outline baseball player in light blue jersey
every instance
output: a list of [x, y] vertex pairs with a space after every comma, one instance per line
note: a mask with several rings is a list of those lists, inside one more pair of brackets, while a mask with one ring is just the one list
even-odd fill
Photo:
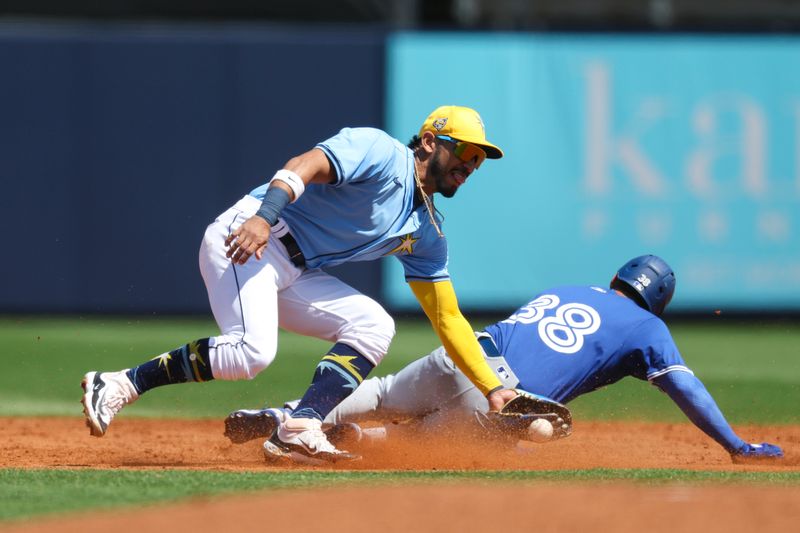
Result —
[[483, 122], [475, 110], [454, 105], [436, 108], [407, 146], [375, 128], [347, 128], [305, 153], [289, 160], [268, 183], [250, 192], [208, 226], [200, 250], [200, 268], [220, 335], [196, 340], [131, 369], [114, 372], [88, 372], [82, 381], [84, 411], [91, 435], [102, 436], [119, 410], [153, 387], [190, 381], [250, 379], [267, 367], [276, 356], [278, 328], [331, 341], [334, 345], [318, 365], [309, 388], [290, 418], [286, 416], [271, 442], [277, 453], [296, 453], [328, 461], [355, 458], [332, 445], [321, 430], [321, 422], [332, 409], [356, 388], [385, 355], [394, 334], [394, 321], [379, 304], [320, 269], [350, 261], [368, 261], [391, 255], [401, 260], [406, 278], [451, 357], [495, 409], [517, 394], [504, 386], [488, 366], [468, 322], [460, 312], [448, 271], [448, 250], [433, 203], [434, 193], [451, 198], [485, 159], [500, 159], [504, 153], [486, 139]]
[[[506, 319], [488, 327], [477, 335], [487, 360], [506, 387], [521, 389], [562, 404], [629, 376], [648, 381], [667, 393], [693, 423], [727, 450], [735, 461], [783, 456], [780, 447], [767, 443], [749, 444], [735, 434], [706, 388], [685, 363], [666, 325], [659, 317], [672, 298], [676, 279], [669, 266], [660, 258], [650, 255], [635, 258], [624, 265], [613, 278], [609, 289], [592, 286], [569, 286], [552, 288], [541, 293]], [[454, 365], [445, 349], [439, 348], [393, 375], [366, 380], [357, 390], [328, 415], [326, 423], [332, 426], [369, 420], [418, 419], [415, 430], [441, 429], [443, 425], [470, 423], [481, 419], [488, 407], [486, 400]], [[270, 409], [257, 411], [236, 411], [226, 421], [226, 434], [236, 443], [273, 431], [286, 410]]]

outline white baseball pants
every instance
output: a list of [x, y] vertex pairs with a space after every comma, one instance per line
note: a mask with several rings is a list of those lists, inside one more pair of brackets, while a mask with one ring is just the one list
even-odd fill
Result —
[[297, 268], [290, 260], [285, 248], [279, 239], [289, 228], [281, 221], [275, 226], [262, 259], [258, 261], [253, 255], [245, 265], [234, 265], [226, 256], [225, 238], [258, 210], [261, 202], [254, 197], [246, 196], [208, 225], [199, 252], [200, 270], [207, 289], [210, 305], [221, 334], [209, 339], [209, 356], [212, 373], [216, 379], [232, 380], [253, 378], [273, 361], [277, 350], [278, 328], [334, 342], [342, 342], [357, 350], [375, 365], [379, 364], [388, 349], [395, 332], [393, 320], [378, 303], [320, 269]]

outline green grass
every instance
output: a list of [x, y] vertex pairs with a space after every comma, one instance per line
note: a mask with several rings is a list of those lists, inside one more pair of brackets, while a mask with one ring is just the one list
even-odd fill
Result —
[[[80, 416], [80, 380], [88, 370], [115, 370], [134, 366], [196, 338], [207, 337], [219, 331], [210, 319], [94, 318], [23, 318], [0, 318], [0, 333], [4, 346], [2, 357], [6, 371], [0, 374], [0, 416], [23, 416], [52, 415]], [[326, 342], [282, 332], [279, 339], [279, 354], [274, 363], [252, 381], [195, 383], [157, 389], [148, 393], [147, 398], [126, 410], [126, 416], [167, 417], [220, 417], [237, 408], [279, 404], [302, 395], [310, 381], [316, 364], [331, 345]], [[410, 335], [399, 335], [380, 370], [387, 372], [394, 371], [436, 346], [437, 340], [430, 327], [409, 325]]]
[[[392, 473], [280, 472], [227, 473], [166, 470], [160, 471], [28, 470], [0, 469], [0, 521], [50, 513], [102, 507], [130, 506], [238, 491], [267, 490], [345, 483], [391, 483], [449, 481], [507, 482], [628, 480], [646, 483], [753, 482], [798, 484], [799, 473], [696, 472], [676, 470], [595, 470], [540, 472], [452, 472]], [[2, 317], [0, 321], [3, 371], [0, 375], [0, 416], [59, 415], [81, 417], [79, 380], [87, 370], [113, 370], [132, 366], [193, 339], [216, 334], [216, 325], [208, 319]], [[686, 361], [706, 385], [731, 423], [800, 423], [800, 326], [676, 324], [671, 330]], [[252, 381], [188, 384], [152, 390], [143, 400], [127, 408], [123, 417], [223, 417], [233, 409], [273, 404], [301, 395], [309, 382], [316, 363], [329, 346], [326, 342], [280, 333], [278, 357], [273, 365]], [[669, 399], [646, 383], [630, 378], [577, 400], [571, 404], [576, 419], [624, 419], [686, 421]], [[377, 375], [393, 372], [439, 345], [427, 322], [421, 319], [398, 322], [398, 334]]]
[[[0, 374], [0, 415], [53, 415], [80, 416], [80, 379], [87, 370], [114, 370], [132, 366], [196, 338], [212, 335], [218, 331], [211, 319], [97, 318], [21, 318], [0, 318], [0, 337], [4, 342], [4, 372]], [[800, 358], [800, 326], [678, 325], [672, 328], [677, 344], [688, 364], [703, 381], [732, 423], [800, 423]], [[237, 408], [279, 404], [302, 394], [321, 355], [330, 347], [326, 342], [281, 332], [277, 360], [253, 381], [188, 384], [152, 390], [145, 399], [125, 410], [125, 416], [164, 417], [220, 417]], [[667, 397], [646, 383], [628, 377], [621, 382], [576, 400], [570, 405], [579, 419], [628, 419], [680, 421], [685, 418]], [[391, 373], [437, 346], [439, 342], [426, 320], [398, 321], [398, 333], [389, 353], [375, 374]]]
[[475, 483], [492, 483], [629, 481], [646, 484], [685, 483], [748, 483], [797, 484], [800, 480], [800, 473], [699, 472], [695, 471], [646, 469], [640, 470], [611, 470], [607, 469], [540, 471], [510, 471], [498, 472], [476, 471], [399, 472], [393, 473], [365, 472], [249, 472], [235, 473], [169, 470], [155, 471], [53, 470], [10, 470], [0, 470], [0, 521], [14, 520], [38, 515], [71, 512], [89, 509], [104, 509], [166, 503], [192, 497], [207, 497], [247, 491], [272, 490], [340, 485], [470, 482]]

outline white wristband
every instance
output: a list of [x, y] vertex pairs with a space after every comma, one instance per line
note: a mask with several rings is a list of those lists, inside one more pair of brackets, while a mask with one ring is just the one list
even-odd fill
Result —
[[292, 190], [294, 197], [292, 203], [296, 201], [303, 193], [305, 189], [305, 185], [300, 176], [294, 172], [286, 169], [278, 170], [270, 181], [281, 181], [288, 185]]

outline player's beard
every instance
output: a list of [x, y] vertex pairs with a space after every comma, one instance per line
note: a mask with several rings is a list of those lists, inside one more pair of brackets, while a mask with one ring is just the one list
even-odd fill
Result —
[[448, 199], [454, 196], [458, 188], [458, 184], [449, 185], [447, 182], [447, 171], [441, 157], [439, 152], [437, 150], [434, 154], [429, 164], [428, 171], [429, 175], [434, 179], [436, 193], [437, 192]]

